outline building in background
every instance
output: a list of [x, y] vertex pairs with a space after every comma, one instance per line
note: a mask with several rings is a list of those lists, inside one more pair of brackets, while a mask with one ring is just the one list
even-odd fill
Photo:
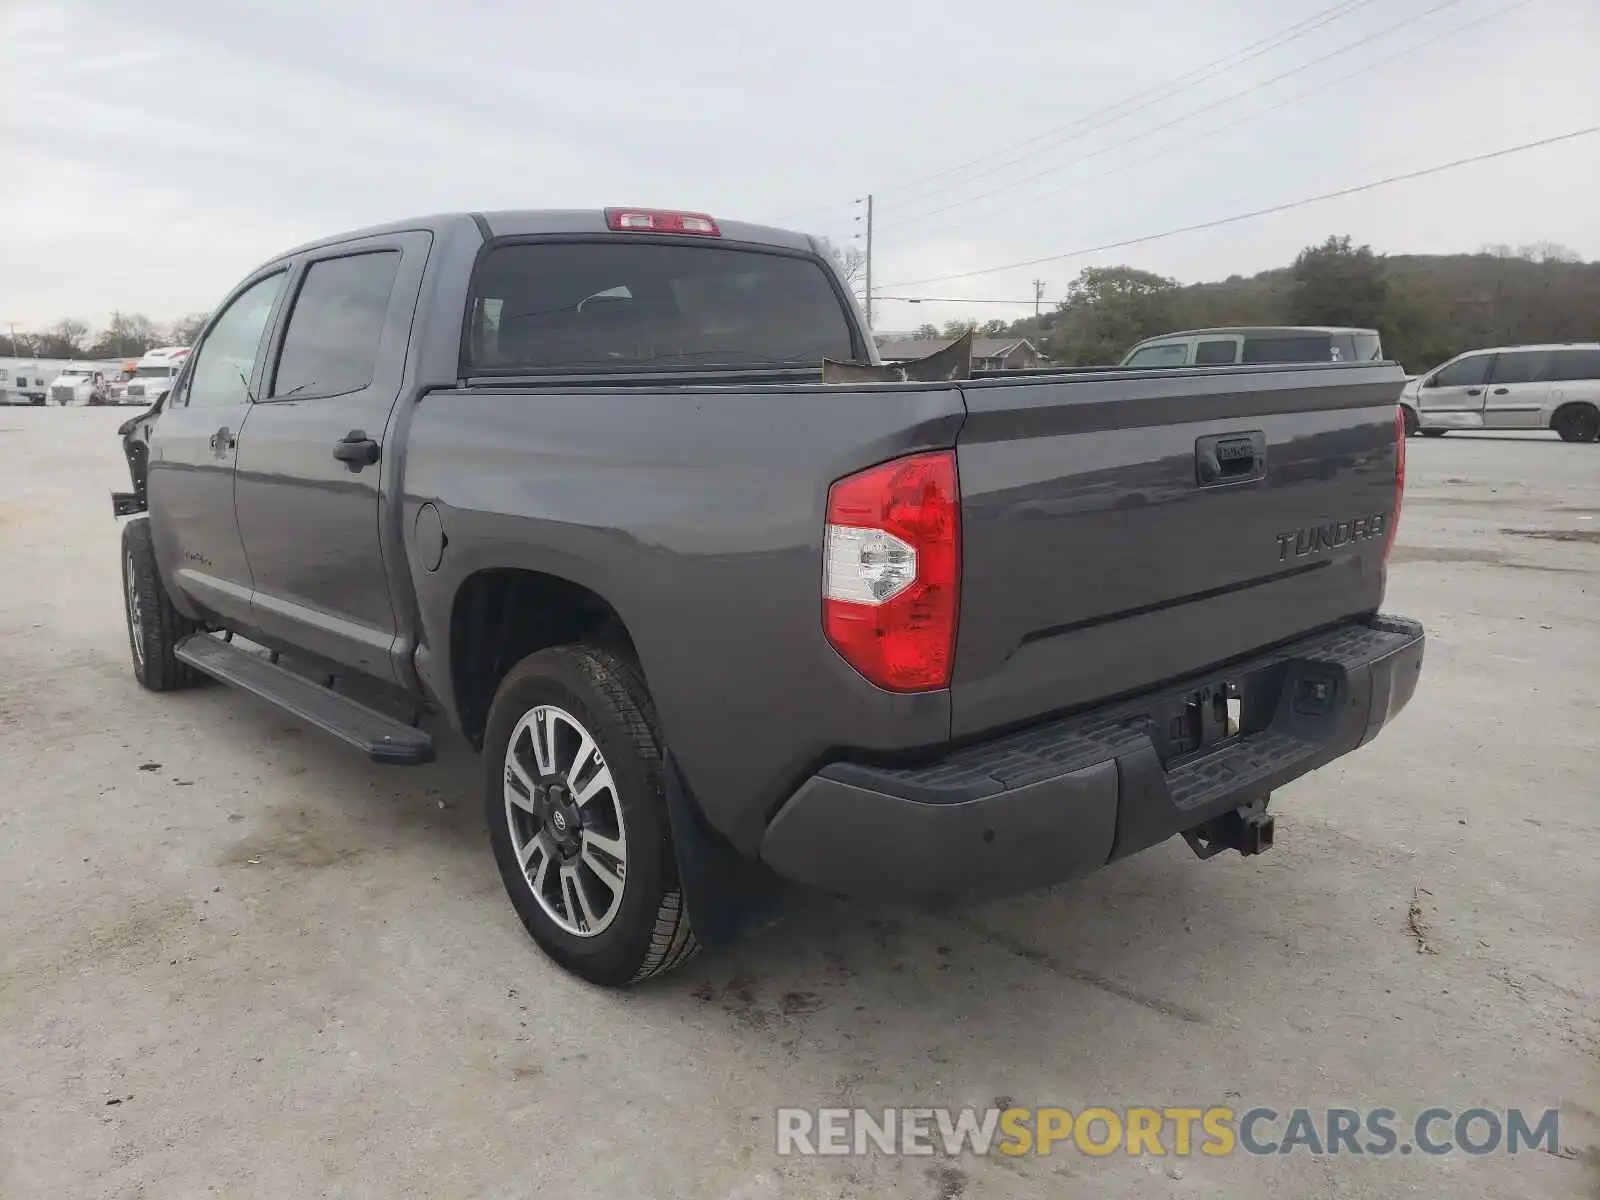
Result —
[[[1023, 338], [1000, 338], [978, 337], [973, 340], [973, 370], [1016, 370], [1046, 365], [1046, 359], [1029, 339]], [[919, 340], [879, 336], [876, 340], [880, 357], [886, 363], [904, 362], [928, 356], [949, 347], [955, 339], [944, 338]]]

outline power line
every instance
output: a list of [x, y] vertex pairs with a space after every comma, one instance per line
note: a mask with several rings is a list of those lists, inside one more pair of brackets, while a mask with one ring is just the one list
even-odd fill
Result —
[[[1407, 58], [1442, 41], [1462, 34], [1530, 4], [1534, 0], [1519, 0], [1477, 19], [1410, 45], [1395, 53], [1367, 64], [1358, 69], [1299, 92], [1236, 120], [1200, 132], [1182, 141], [1185, 147], [1249, 123], [1313, 95], [1378, 69], [1396, 60]], [[1059, 188], [1055, 188], [1021, 197], [1016, 202], [984, 209], [986, 217], [1034, 204], [1046, 198], [1076, 191], [1086, 184], [1109, 178], [1141, 165], [1167, 157], [1177, 143], [1169, 143], [1150, 154], [1123, 163], [1108, 170]], [[920, 231], [919, 236], [956, 226], [962, 222], [948, 221]]]
[[913, 304], [924, 303], [1018, 304], [1033, 306], [1036, 302], [1036, 298], [1016, 299], [982, 299], [959, 297], [911, 296], [889, 296], [881, 295], [876, 297], [877, 302], [892, 301], [899, 301]]
[[1101, 123], [1108, 124], [1149, 107], [1203, 80], [1249, 61], [1370, 4], [1374, 0], [1344, 0], [1286, 29], [1158, 86], [1099, 109], [1094, 110], [1075, 120], [964, 163], [879, 190], [879, 194], [892, 193], [959, 173], [997, 157], [1050, 139], [1059, 134], [1073, 130], [1137, 101], [1147, 101]]
[[1589, 127], [1428, 167], [1333, 191], [1239, 214], [1161, 232], [1003, 265], [890, 284], [885, 287], [900, 288], [980, 276], [1009, 270], [1035, 266], [1156, 241], [1180, 235], [1224, 226], [1313, 204], [1369, 191], [1382, 187], [1591, 135], [1600, 132], [1600, 124]]
[[[1167, 82], [1090, 112], [1070, 122], [953, 167], [910, 179], [878, 192], [898, 192], [925, 182], [935, 181], [983, 164], [992, 159], [1080, 127], [1141, 100], [1148, 101], [1100, 123], [1108, 124], [1146, 108], [1214, 75], [1247, 62], [1374, 2], [1370, 0], [1343, 0], [1279, 32]], [[781, 226], [796, 217], [814, 213], [835, 212], [857, 202], [837, 202], [793, 211], [773, 221]]]
[[[1137, 136], [1142, 137], [1159, 132], [1274, 85], [1288, 78], [1321, 65], [1450, 7], [1460, 4], [1464, 0], [1443, 0], [1439, 4], [1378, 31], [1302, 65], [1168, 121], [1138, 132]], [[936, 215], [991, 197], [1114, 151], [1126, 142], [1119, 142], [1102, 147], [1087, 154], [977, 194], [953, 201], [943, 206], [900, 218], [894, 227]], [[1008, 166], [1026, 160], [1011, 160]]]

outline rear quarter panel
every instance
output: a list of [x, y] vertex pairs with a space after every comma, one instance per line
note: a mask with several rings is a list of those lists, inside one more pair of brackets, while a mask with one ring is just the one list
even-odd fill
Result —
[[[451, 689], [450, 616], [457, 591], [475, 572], [520, 567], [577, 582], [610, 602], [628, 627], [658, 709], [664, 737], [707, 816], [742, 849], [753, 854], [768, 815], [835, 747], [893, 750], [936, 744], [949, 735], [949, 693], [885, 694], [854, 673], [827, 644], [821, 629], [821, 559], [827, 489], [832, 480], [897, 455], [953, 445], [964, 412], [955, 387], [818, 387], [536, 390], [457, 389], [426, 394], [413, 415], [404, 470], [402, 523], [421, 624], [419, 668], [429, 689], [458, 720]], [[437, 506], [449, 543], [437, 572], [420, 569], [414, 543], [415, 514], [425, 502]]]

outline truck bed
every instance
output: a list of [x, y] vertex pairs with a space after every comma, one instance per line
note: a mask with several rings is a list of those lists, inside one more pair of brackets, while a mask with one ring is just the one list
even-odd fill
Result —
[[[451, 599], [474, 571], [510, 565], [554, 573], [606, 598], [627, 628], [655, 694], [666, 741], [709, 821], [752, 855], [771, 817], [802, 781], [828, 762], [912, 762], [942, 755], [950, 742], [1043, 720], [1238, 657], [1379, 607], [1384, 584], [1382, 531], [1395, 502], [1395, 403], [1404, 375], [1392, 364], [1324, 367], [1040, 375], [949, 384], [826, 386], [785, 380], [638, 386], [606, 381], [496, 382], [429, 392], [411, 418], [400, 528], [410, 530], [421, 502], [434, 503], [457, 551], [438, 574], [410, 566], [421, 612], [419, 672], [434, 695], [451, 696]], [[819, 587], [829, 482], [903, 454], [955, 448], [962, 501], [960, 617], [951, 687], [917, 694], [887, 693], [860, 676], [828, 645], [821, 628]], [[1197, 480], [1196, 442], [1257, 433], [1262, 462], [1257, 477], [1202, 487]], [[1339, 543], [1297, 554], [1296, 532], [1345, 522]]]

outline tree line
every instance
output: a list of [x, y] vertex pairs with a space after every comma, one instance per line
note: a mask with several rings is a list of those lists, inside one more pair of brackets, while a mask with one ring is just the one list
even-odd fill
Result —
[[95, 332], [87, 322], [76, 318], [65, 318], [45, 330], [34, 332], [6, 332], [0, 339], [9, 357], [102, 360], [139, 357], [154, 347], [192, 345], [209, 314], [195, 313], [168, 324], [159, 324], [141, 313], [113, 313], [105, 329]]
[[1600, 263], [1586, 263], [1572, 250], [1552, 243], [1486, 246], [1476, 254], [1441, 256], [1382, 256], [1342, 235], [1303, 249], [1290, 267], [1193, 286], [1130, 266], [1090, 267], [1081, 271], [1053, 312], [1012, 322], [1003, 329], [1006, 336], [1027, 337], [1048, 357], [1073, 366], [1115, 363], [1139, 340], [1180, 329], [1236, 325], [1335, 325], [1378, 329], [1387, 355], [1416, 374], [1467, 350], [1489, 345], [1600, 340]]

